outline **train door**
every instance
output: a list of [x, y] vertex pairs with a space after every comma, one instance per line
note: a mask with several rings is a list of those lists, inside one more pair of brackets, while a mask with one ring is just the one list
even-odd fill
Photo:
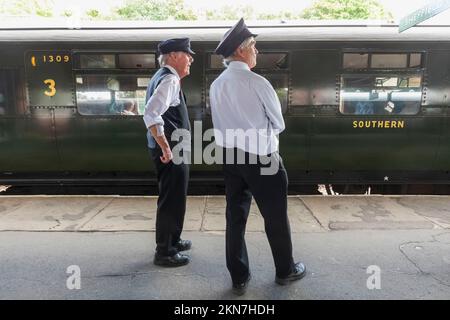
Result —
[[433, 109], [435, 113], [439, 112], [442, 123], [442, 134], [439, 140], [439, 150], [437, 154], [436, 165], [437, 174], [434, 178], [437, 182], [446, 179], [447, 184], [450, 178], [450, 144], [448, 143], [450, 140], [450, 51], [446, 50], [433, 50], [428, 53], [428, 66], [427, 64], [428, 74], [427, 96], [426, 105], [427, 109], [430, 113]]
[[334, 148], [339, 149], [333, 140], [342, 138], [336, 132], [335, 124], [337, 108], [336, 87], [336, 77], [338, 65], [338, 52], [334, 50], [325, 50], [308, 49], [292, 51], [292, 85], [291, 100], [285, 138], [288, 142], [287, 152], [285, 152], [286, 166], [289, 170], [290, 180], [295, 177], [302, 183], [310, 184], [323, 181], [323, 171], [335, 166], [336, 164], [330, 151], [335, 152]]
[[0, 157], [0, 166], [2, 173], [8, 176], [23, 173], [32, 173], [51, 170], [59, 165], [56, 149], [54, 133], [52, 126], [52, 118], [50, 110], [27, 108], [27, 104], [25, 96], [25, 83], [22, 69], [12, 69], [6, 70], [0, 70], [0, 96], [4, 95], [0, 100], [0, 141], [2, 151]]

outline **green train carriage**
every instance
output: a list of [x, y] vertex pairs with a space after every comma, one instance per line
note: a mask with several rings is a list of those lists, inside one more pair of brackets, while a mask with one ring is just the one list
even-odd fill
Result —
[[[446, 186], [450, 185], [450, 28], [432, 26], [416, 27], [399, 34], [396, 26], [333, 25], [321, 26], [280, 25], [249, 27], [257, 33], [258, 63], [254, 71], [270, 79], [280, 99], [287, 128], [280, 136], [280, 148], [289, 176], [290, 186], [323, 184], [344, 185], [437, 185]], [[211, 141], [202, 141], [202, 133], [212, 127], [208, 93], [210, 84], [223, 69], [220, 57], [212, 53], [228, 26], [204, 27], [151, 27], [94, 26], [78, 29], [56, 28], [9, 28], [0, 30], [0, 184], [29, 185], [155, 185], [155, 177], [146, 147], [145, 128], [142, 119], [146, 87], [150, 77], [158, 68], [155, 50], [158, 42], [166, 38], [189, 36], [196, 53], [190, 76], [183, 80], [193, 132], [193, 140], [207, 146]], [[198, 152], [192, 155], [191, 186], [222, 184], [221, 165], [195, 164], [203, 158]], [[135, 108], [134, 114], [127, 111], [132, 104]]]

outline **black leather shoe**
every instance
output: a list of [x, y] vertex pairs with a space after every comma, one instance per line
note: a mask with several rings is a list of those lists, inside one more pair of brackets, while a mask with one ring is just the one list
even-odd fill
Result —
[[300, 262], [299, 262], [294, 265], [294, 271], [286, 277], [281, 278], [281, 277], [276, 276], [275, 281], [277, 284], [281, 285], [285, 285], [293, 281], [299, 280], [303, 278], [306, 274], [306, 268], [304, 264]]
[[181, 240], [181, 239], [176, 243], [175, 247], [179, 252], [184, 251], [190, 250], [192, 245], [192, 242], [189, 240]]
[[164, 256], [156, 254], [155, 255], [154, 260], [154, 264], [159, 266], [170, 267], [177, 267], [185, 265], [189, 263], [191, 258], [187, 255], [179, 253], [178, 253], [172, 256]]
[[236, 295], [240, 296], [246, 293], [247, 287], [248, 289], [248, 284], [251, 278], [251, 274], [250, 273], [247, 279], [247, 280], [241, 283], [233, 283], [232, 290], [232, 292]]

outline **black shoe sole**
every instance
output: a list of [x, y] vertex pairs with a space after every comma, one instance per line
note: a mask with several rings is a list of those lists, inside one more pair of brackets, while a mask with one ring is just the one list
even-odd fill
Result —
[[173, 268], [183, 266], [189, 264], [190, 260], [185, 261], [187, 262], [177, 263], [171, 263], [163, 261], [153, 261], [154, 264], [158, 266]]
[[280, 285], [286, 285], [292, 282], [297, 281], [305, 277], [307, 272], [306, 270], [297, 277], [293, 277], [284, 279], [276, 277], [275, 280], [276, 283]]

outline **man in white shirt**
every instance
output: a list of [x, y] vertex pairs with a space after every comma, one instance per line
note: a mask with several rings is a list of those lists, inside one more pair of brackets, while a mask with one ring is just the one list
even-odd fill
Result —
[[172, 133], [181, 131], [190, 132], [190, 126], [185, 98], [180, 85], [180, 80], [189, 74], [194, 52], [190, 48], [190, 38], [178, 38], [164, 41], [158, 45], [160, 68], [151, 79], [147, 88], [146, 105], [143, 118], [147, 129], [148, 144], [157, 174], [159, 193], [156, 222], [156, 251], [153, 264], [169, 267], [175, 267], [187, 264], [190, 260], [189, 256], [179, 252], [189, 250], [192, 244], [190, 240], [182, 240], [180, 236], [182, 232], [186, 207], [186, 199], [189, 175], [189, 165], [183, 162], [175, 164], [173, 160], [172, 150], [176, 142], [171, 140]]
[[[282, 285], [302, 278], [307, 272], [303, 263], [294, 263], [292, 255], [292, 246], [287, 209], [287, 174], [278, 151], [278, 139], [277, 134], [284, 130], [285, 126], [278, 97], [270, 83], [263, 77], [251, 71], [256, 65], [258, 51], [255, 46], [255, 35], [248, 30], [242, 18], [237, 24], [227, 31], [215, 52], [223, 56], [227, 68], [212, 84], [210, 90], [210, 100], [212, 117], [217, 145], [223, 147], [224, 157], [224, 169], [226, 192], [226, 254], [227, 266], [233, 282], [233, 293], [240, 295], [245, 294], [250, 278], [248, 256], [244, 237], [246, 224], [253, 195], [265, 222], [265, 230], [271, 247], [276, 269], [275, 282]], [[263, 171], [267, 164], [266, 159], [277, 164], [275, 171], [266, 176]], [[230, 130], [241, 133], [234, 136], [229, 134]]]

